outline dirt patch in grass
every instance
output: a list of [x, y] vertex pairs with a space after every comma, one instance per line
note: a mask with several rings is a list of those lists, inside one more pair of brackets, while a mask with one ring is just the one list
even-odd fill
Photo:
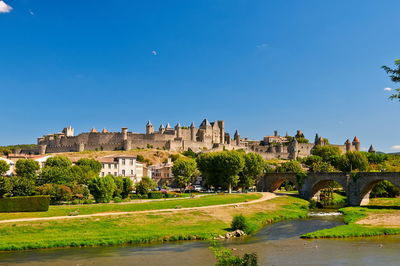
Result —
[[393, 228], [400, 228], [400, 211], [394, 211], [396, 212], [376, 213], [369, 213], [367, 217], [360, 220], [355, 223], [358, 224], [369, 226], [375, 226]]

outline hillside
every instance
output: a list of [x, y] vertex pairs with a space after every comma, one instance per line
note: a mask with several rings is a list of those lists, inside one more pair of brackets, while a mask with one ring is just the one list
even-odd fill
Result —
[[145, 158], [149, 160], [150, 164], [159, 164], [167, 160], [169, 156], [175, 154], [179, 154], [178, 152], [161, 150], [153, 149], [134, 149], [136, 150], [122, 151], [86, 151], [80, 152], [58, 153], [53, 155], [60, 155], [65, 156], [71, 159], [90, 158], [97, 159], [103, 157], [109, 156], [128, 155], [134, 156], [141, 155]]

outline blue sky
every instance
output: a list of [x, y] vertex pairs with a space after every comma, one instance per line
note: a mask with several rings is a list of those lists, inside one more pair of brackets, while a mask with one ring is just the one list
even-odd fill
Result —
[[211, 121], [223, 119], [230, 134], [237, 128], [243, 136], [258, 140], [276, 129], [283, 135], [287, 130], [291, 135], [299, 128], [312, 140], [317, 132], [334, 143], [341, 143], [357, 135], [366, 149], [371, 143], [380, 151], [394, 152], [393, 146], [400, 145], [399, 103], [386, 100], [390, 93], [383, 88], [396, 88], [379, 66], [393, 64], [394, 59], [399, 58], [400, 29], [398, 19], [399, 1], [351, 0], [322, 1], [318, 0], [267, 1], [233, 0], [166, 1], [102, 0], [68, 1], [40, 0], [7, 0], [0, 3], [0, 91], [2, 102], [0, 145], [36, 142], [37, 137], [57, 131], [71, 124], [77, 132], [87, 131], [91, 128], [117, 130], [124, 126], [135, 132], [143, 132], [146, 121], [150, 119], [157, 128], [160, 123], [187, 124], [193, 121], [198, 125], [205, 116]]

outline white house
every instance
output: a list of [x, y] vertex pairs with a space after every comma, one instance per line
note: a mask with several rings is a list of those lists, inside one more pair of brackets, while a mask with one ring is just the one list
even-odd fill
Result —
[[102, 165], [102, 168], [99, 176], [103, 177], [109, 174], [116, 176], [125, 176], [130, 177], [133, 182], [135, 183], [139, 182], [142, 178], [144, 174], [144, 165], [136, 161], [136, 156], [123, 155], [119, 156], [115, 156], [105, 157], [97, 159]]

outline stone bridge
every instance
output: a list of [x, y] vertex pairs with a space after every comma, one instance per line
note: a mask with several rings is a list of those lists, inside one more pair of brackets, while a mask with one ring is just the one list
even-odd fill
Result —
[[331, 181], [335, 181], [342, 186], [347, 195], [348, 205], [355, 206], [366, 205], [369, 201], [369, 195], [371, 191], [377, 183], [383, 180], [389, 181], [400, 188], [400, 172], [359, 172], [355, 173], [334, 172], [330, 173], [309, 173], [303, 176], [292, 173], [268, 173], [258, 180], [257, 187], [258, 191], [272, 192], [278, 189], [284, 181], [288, 180], [294, 184], [299, 191], [300, 197], [307, 200], [311, 199]]

